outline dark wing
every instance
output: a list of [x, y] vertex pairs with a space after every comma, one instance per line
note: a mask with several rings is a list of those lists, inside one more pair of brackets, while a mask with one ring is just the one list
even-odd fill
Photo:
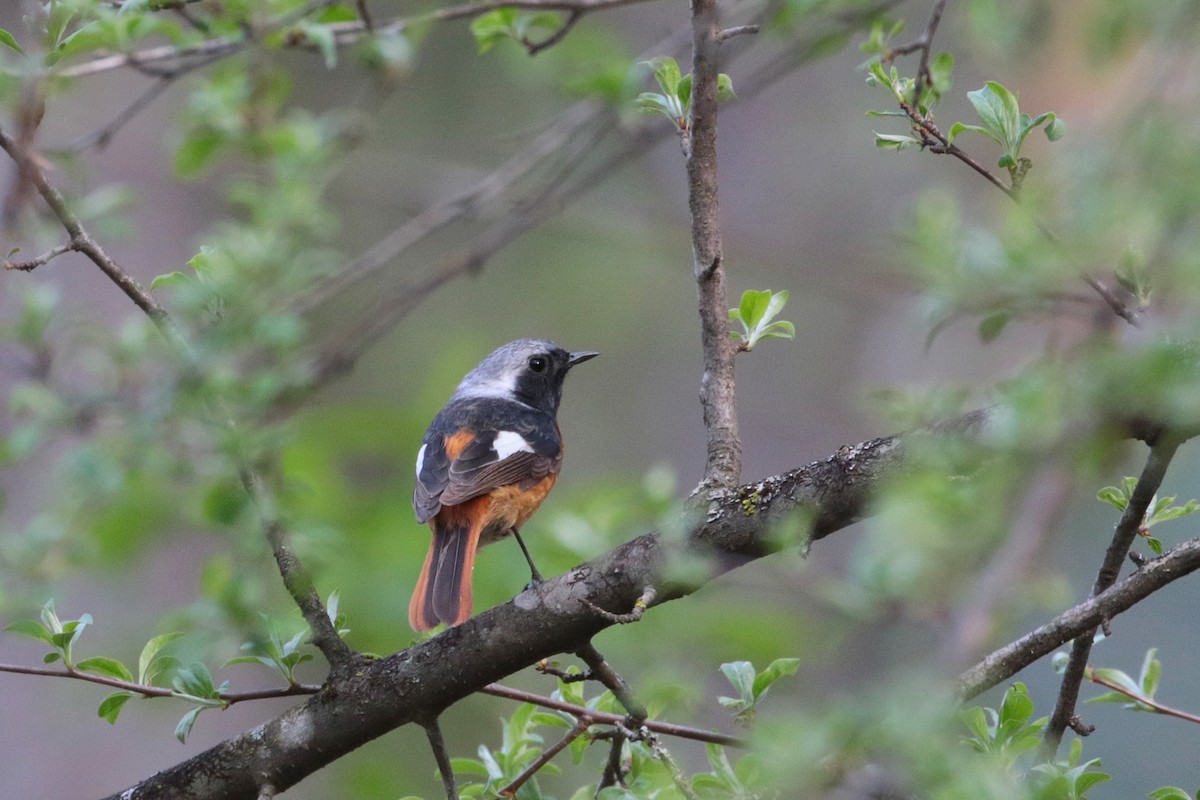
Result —
[[[561, 450], [556, 441], [545, 441], [539, 448], [537, 440], [511, 431], [507, 432], [488, 431], [479, 433], [449, 465], [448, 484], [441, 495], [441, 503], [448, 505], [455, 505], [500, 487], [515, 484], [528, 488], [547, 476], [558, 471], [561, 465]], [[513, 450], [514, 443], [518, 443], [522, 449]], [[505, 437], [498, 444], [497, 437]], [[519, 442], [512, 437], [521, 436]]]
[[512, 485], [531, 486], [550, 474], [558, 472], [562, 461], [561, 440], [554, 420], [521, 405], [492, 401], [483, 401], [445, 409], [429, 428], [417, 465], [417, 479], [413, 499], [413, 507], [419, 522], [426, 522], [438, 513], [443, 505], [456, 505], [502, 486]]
[[431, 437], [427, 436], [419, 456], [417, 466], [417, 476], [412, 504], [418, 521], [424, 523], [437, 514], [441, 507], [441, 496], [449, 481], [449, 472], [451, 461], [445, 449], [445, 442], [442, 436]]

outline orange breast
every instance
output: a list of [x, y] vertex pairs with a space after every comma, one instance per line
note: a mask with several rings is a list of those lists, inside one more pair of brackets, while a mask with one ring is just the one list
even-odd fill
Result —
[[483, 535], [483, 543], [490, 543], [501, 539], [514, 527], [519, 529], [538, 509], [556, 482], [557, 474], [552, 472], [532, 487], [522, 490], [519, 485], [510, 485], [497, 488], [487, 495], [491, 502], [488, 513], [491, 523]]

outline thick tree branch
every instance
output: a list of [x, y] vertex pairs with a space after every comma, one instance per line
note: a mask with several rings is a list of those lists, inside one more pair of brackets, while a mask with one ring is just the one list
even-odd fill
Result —
[[930, 431], [869, 441], [843, 449], [821, 462], [715, 495], [684, 541], [648, 533], [435, 637], [389, 657], [374, 661], [358, 660], [332, 670], [326, 686], [306, 703], [255, 729], [163, 771], [118, 796], [124, 800], [186, 798], [254, 798], [264, 781], [281, 791], [353, 749], [401, 725], [429, 719], [453, 703], [507, 675], [554, 654], [578, 651], [598, 632], [612, 624], [583, 606], [584, 599], [605, 608], [630, 608], [648, 584], [664, 586], [657, 602], [666, 602], [690, 594], [699, 585], [673, 583], [666, 578], [665, 566], [677, 554], [708, 557], [712, 572], [701, 583], [783, 546], [769, 535], [774, 521], [802, 509], [810, 514], [812, 538], [821, 538], [852, 523], [864, 515], [869, 494], [879, 481], [902, 464], [906, 441], [913, 437], [972, 434], [987, 418], [986, 412], [976, 412]]
[[[1146, 513], [1157, 494], [1172, 459], [1181, 442], [1177, 439], [1164, 437], [1153, 444], [1142, 473], [1116, 528], [1091, 592], [1091, 597], [1096, 597], [1113, 585], [1135, 539], [1143, 524]], [[1066, 729], [1070, 727], [1085, 735], [1091, 731], [1078, 722], [1075, 709], [1096, 632], [1094, 628], [1085, 632], [1074, 640], [1069, 661], [1064, 673], [1055, 708], [1043, 736], [1043, 754], [1052, 759]]]
[[1099, 595], [1065, 612], [1049, 622], [1017, 640], [995, 651], [959, 676], [957, 682], [957, 692], [963, 699], [969, 699], [984, 691], [1005, 681], [1027, 666], [1042, 658], [1064, 644], [1120, 614], [1172, 582], [1200, 569], [1200, 536], [1184, 542], [1163, 555], [1148, 562], [1139, 570]]

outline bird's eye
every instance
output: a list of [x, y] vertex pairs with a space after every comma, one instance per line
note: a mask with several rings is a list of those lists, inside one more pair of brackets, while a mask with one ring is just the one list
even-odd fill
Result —
[[548, 360], [542, 356], [534, 356], [530, 358], [528, 363], [531, 370], [536, 373], [541, 373], [545, 371], [548, 365]]

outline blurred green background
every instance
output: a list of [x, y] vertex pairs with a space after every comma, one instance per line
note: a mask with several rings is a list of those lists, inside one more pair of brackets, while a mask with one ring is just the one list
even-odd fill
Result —
[[[282, 454], [276, 482], [299, 549], [324, 595], [337, 589], [354, 648], [384, 655], [413, 642], [404, 613], [429, 537], [411, 515], [412, 464], [422, 431], [464, 373], [497, 344], [531, 335], [603, 355], [570, 377], [561, 414], [567, 460], [556, 492], [525, 530], [543, 572], [555, 574], [659, 524], [699, 480], [705, 445], [697, 398], [700, 365], [683, 162], [677, 142], [664, 135], [550, 220], [498, 251], [479, 271], [440, 288], [364, 354], [351, 373], [318, 391], [287, 423], [262, 428]], [[737, 363], [746, 479], [782, 472], [941, 411], [934, 389], [961, 390], [966, 408], [996, 401], [995, 385], [1097, 336], [1091, 309], [1027, 315], [986, 345], [967, 315], [926, 342], [943, 313], [936, 242], [919, 226], [920, 208], [961, 215], [968, 246], [987, 249], [983, 232], [1013, 224], [1004, 197], [951, 159], [875, 149], [871, 133], [892, 123], [863, 115], [888, 106], [887, 94], [866, 84], [853, 44], [721, 109], [720, 141], [723, 238], [731, 290], [788, 289], [796, 341], [768, 341]], [[851, 708], [883, 692], [904, 709], [921, 681], [954, 670], [1086, 596], [1115, 518], [1094, 491], [1138, 470], [1145, 448], [1128, 444], [1090, 461], [1036, 455], [1009, 463], [972, 526], [931, 521], [918, 501], [817, 543], [806, 560], [793, 550], [750, 565], [597, 640], [600, 650], [667, 719], [730, 730], [719, 664], [801, 657], [799, 676], [777, 683], [761, 724], [797, 733], [798, 755], [826, 730], [828, 709]], [[112, 457], [116, 430], [60, 432], [4, 469], [0, 598], [6, 620], [30, 616], [51, 595], [63, 617], [94, 616], [80, 651], [132, 660], [148, 636], [178, 628], [196, 632], [183, 654], [220, 664], [261, 628], [258, 611], [296, 620], [262, 537], [219, 455], [181, 475], [131, 436]], [[330, 269], [362, 252], [421, 210], [472, 187], [577, 100], [563, 83], [611, 63], [630, 63], [687, 21], [683, 5], [656, 3], [587, 16], [562, 44], [532, 59], [508, 42], [481, 56], [464, 22], [435, 25], [414, 50], [407, 74], [384, 92], [347, 56], [330, 70], [314, 52], [259, 52], [235, 63], [291, 75], [289, 106], [336, 118], [349, 143], [320, 180], [326, 202], [311, 255]], [[964, 93], [992, 78], [1019, 92], [1023, 110], [1053, 110], [1071, 126], [1063, 143], [1031, 136], [1032, 182], [1057, 188], [1046, 207], [1078, 240], [1085, 267], [1105, 268], [1135, 230], [1104, 242], [1103, 225], [1130, 217], [1156, 187], [1156, 203], [1186, 210], [1195, 157], [1155, 150], [1132, 109], [1152, 107], [1164, 141], [1194, 152], [1199, 81], [1192, 4], [975, 0], [950, 4], [937, 44], [956, 55], [955, 85], [938, 112], [946, 123], [972, 114]], [[280, 712], [290, 701], [260, 702], [202, 714], [184, 747], [170, 734], [184, 706], [169, 701], [131, 702], [114, 729], [94, 714], [103, 691], [80, 683], [1, 674], [0, 784], [9, 797], [80, 797], [116, 791]], [[183, 180], [172, 169], [204, 70], [173, 83], [103, 148], [57, 166], [51, 175], [77, 191], [121, 184], [131, 203], [99, 230], [107, 249], [144, 284], [185, 264], [226, 220], [247, 217], [225, 199], [247, 162], [230, 156]], [[152, 352], [127, 300], [79, 255], [67, 255], [29, 274], [0, 274], [0, 316], [17, 319], [31, 287], [53, 287], [61, 298], [50, 326], [59, 385], [92, 391], [106, 361], [87, 362], [88, 338], [126, 340], [132, 353]], [[1098, 729], [1085, 748], [1116, 776], [1089, 797], [1134, 798], [1165, 783], [1200, 788], [1195, 729], [1107, 704], [1082, 709]], [[1184, 581], [1120, 618], [1093, 661], [1135, 673], [1147, 648], [1159, 647], [1166, 702], [1195, 710], [1200, 692], [1192, 619], [1200, 591]], [[374, 742], [286, 793], [289, 798], [439, 796], [423, 733], [408, 727]], [[1029, 570], [1007, 589], [997, 627], [962, 649], [955, 617], [971, 600], [991, 549], [1025, 521], [1021, 511], [1058, 510]], [[376, 310], [371, 301], [442, 265], [481, 225], [458, 226], [400, 257], [375, 279], [309, 315], [308, 341], [326, 345]], [[83, 79], [50, 99], [38, 144], [50, 152], [100, 127], [156, 79], [125, 69]], [[496, 747], [509, 703], [474, 696], [449, 711], [443, 724], [452, 755], [472, 756], [480, 741]], [[476, 609], [507, 601], [524, 583], [520, 551], [504, 543], [481, 554], [476, 575]], [[733, 79], [804, 32], [801, 25], [737, 43], [747, 54], [726, 68]], [[1185, 500], [1196, 492], [1197, 456], [1185, 445], [1165, 487]], [[1047, 661], [1024, 671], [1040, 713], [1049, 713], [1058, 682]], [[15, 388], [29, 369], [30, 352], [8, 345], [0, 351], [0, 379]], [[0, 662], [38, 663], [37, 643], [1, 635]], [[274, 684], [266, 671], [238, 665], [216, 671], [240, 689]], [[59, 239], [24, 229], [1, 242], [30, 256]], [[895, 12], [911, 21], [900, 42], [918, 35], [932, 3], [905, 3]], [[886, 415], [881, 389], [913, 393], [904, 414]], [[526, 671], [509, 683], [549, 694], [551, 680]], [[0, 28], [21, 31], [21, 2], [0, 8]], [[370, 0], [379, 19], [407, 12], [406, 4]], [[678, 757], [699, 770], [704, 750], [679, 743]], [[0, 421], [10, 435], [25, 419], [12, 402]], [[1025, 498], [1031, 483], [1061, 485], [1057, 496]], [[1185, 250], [1191, 222], [1174, 227], [1172, 245]], [[968, 146], [990, 165], [996, 156], [980, 139]], [[598, 775], [598, 768], [563, 779], [564, 788]], [[135, 390], [153, 390], [157, 372], [148, 369]]]

